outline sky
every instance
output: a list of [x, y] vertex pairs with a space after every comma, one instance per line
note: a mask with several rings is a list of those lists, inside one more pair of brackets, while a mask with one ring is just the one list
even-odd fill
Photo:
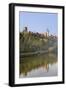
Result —
[[50, 34], [57, 35], [58, 31], [58, 17], [57, 13], [50, 13], [40, 12], [42, 13], [38, 12], [22, 12], [22, 10], [19, 14], [19, 24], [20, 32], [22, 32], [24, 27], [27, 26], [28, 27], [28, 31], [36, 32], [43, 33], [47, 31], [48, 28]]

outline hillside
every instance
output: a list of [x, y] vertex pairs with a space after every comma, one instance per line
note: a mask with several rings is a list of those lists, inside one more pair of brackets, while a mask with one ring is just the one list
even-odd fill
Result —
[[26, 31], [22, 31], [24, 32], [20, 32], [20, 53], [24, 53], [33, 52], [40, 51], [51, 50], [48, 48], [55, 46], [56, 46], [55, 50], [53, 51], [57, 51], [57, 37], [52, 35], [50, 36], [46, 36], [48, 35], [44, 36], [44, 35], [37, 32], [38, 33], [34, 33], [29, 31], [30, 32]]

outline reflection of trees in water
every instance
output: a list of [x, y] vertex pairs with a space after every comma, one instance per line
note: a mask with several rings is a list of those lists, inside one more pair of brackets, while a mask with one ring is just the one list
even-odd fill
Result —
[[22, 75], [27, 76], [27, 73], [31, 71], [39, 68], [42, 67], [48, 72], [49, 70], [49, 63], [51, 65], [57, 62], [57, 56], [53, 54], [46, 54], [44, 55], [32, 56], [30, 57], [20, 58], [20, 74], [24, 74]]
[[43, 67], [48, 73], [49, 70], [49, 64], [46, 63]]

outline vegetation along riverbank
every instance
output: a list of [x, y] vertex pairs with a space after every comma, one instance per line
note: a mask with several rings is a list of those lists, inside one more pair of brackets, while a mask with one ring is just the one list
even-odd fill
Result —
[[40, 33], [36, 32], [33, 32], [29, 31], [27, 27], [26, 26], [22, 32], [20, 32], [20, 56], [29, 56], [33, 55], [42, 54], [50, 52], [57, 53], [57, 45], [58, 47], [57, 42], [57, 36], [55, 35], [51, 35], [50, 36], [49, 31], [47, 28], [47, 32]]

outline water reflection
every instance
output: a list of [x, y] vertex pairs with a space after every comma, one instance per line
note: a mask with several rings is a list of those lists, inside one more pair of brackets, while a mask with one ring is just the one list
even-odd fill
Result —
[[28, 57], [20, 58], [20, 77], [36, 77], [49, 76], [56, 76], [57, 74], [57, 55], [55, 54], [50, 54], [52, 53], [48, 54], [40, 55]]

